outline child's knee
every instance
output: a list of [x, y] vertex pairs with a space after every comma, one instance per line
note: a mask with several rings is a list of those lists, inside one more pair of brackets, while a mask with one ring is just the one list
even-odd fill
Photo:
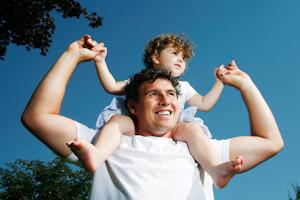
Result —
[[187, 141], [191, 139], [191, 138], [195, 138], [197, 135], [204, 134], [204, 133], [201, 127], [198, 125], [194, 123], [190, 122], [180, 122], [177, 126], [173, 135], [173, 138], [179, 140], [183, 141]]
[[192, 133], [197, 132], [203, 132], [202, 128], [197, 124], [192, 122], [180, 122], [178, 126], [184, 131], [191, 133], [192, 131]]
[[123, 134], [130, 136], [134, 135], [135, 133], [135, 126], [133, 121], [130, 116], [124, 115], [113, 115], [108, 122], [108, 124], [117, 124], [120, 128], [120, 129], [124, 131]]
[[111, 122], [116, 122], [127, 121], [129, 117], [125, 115], [117, 114], [113, 115], [109, 120], [108, 123]]

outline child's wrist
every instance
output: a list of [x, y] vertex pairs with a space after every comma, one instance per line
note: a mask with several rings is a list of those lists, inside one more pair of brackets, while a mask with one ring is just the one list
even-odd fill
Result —
[[101, 66], [105, 64], [106, 64], [105, 59], [100, 59], [102, 60], [96, 59], [94, 59], [94, 60], [96, 64]]
[[224, 85], [223, 81], [217, 78], [216, 80], [216, 84], [220, 85], [220, 86], [224, 87]]

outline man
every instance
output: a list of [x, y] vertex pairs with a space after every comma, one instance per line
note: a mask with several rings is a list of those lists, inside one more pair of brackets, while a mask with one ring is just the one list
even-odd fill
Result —
[[[124, 136], [119, 148], [95, 174], [91, 195], [91, 199], [213, 199], [211, 179], [206, 174], [198, 172], [196, 164], [188, 152], [186, 144], [181, 142], [175, 143], [170, 138], [178, 116], [178, 109], [174, 95], [175, 88], [168, 79], [153, 78], [152, 82], [143, 82], [136, 86], [137, 100], [128, 98], [128, 109], [135, 116], [137, 124], [137, 135], [130, 137]], [[85, 48], [87, 41], [84, 37], [72, 43], [62, 55], [38, 86], [27, 106], [22, 117], [23, 123], [33, 134], [61, 157], [73, 157], [66, 143], [77, 138], [91, 141], [96, 132], [73, 120], [60, 115], [60, 110], [67, 84], [77, 65], [81, 62], [93, 59], [98, 53]], [[249, 112], [252, 136], [243, 136], [221, 141], [212, 141], [223, 162], [231, 160], [240, 154], [244, 157], [244, 163], [241, 170], [244, 171], [248, 170], [279, 152], [283, 147], [283, 142], [275, 120], [269, 108], [255, 85], [247, 74], [238, 69], [239, 68], [234, 63], [226, 68], [219, 70], [217, 74], [223, 82], [236, 88], [240, 91]], [[145, 91], [155, 92], [158, 98], [149, 99]], [[167, 108], [168, 115], [158, 115], [167, 110], [159, 108]]]

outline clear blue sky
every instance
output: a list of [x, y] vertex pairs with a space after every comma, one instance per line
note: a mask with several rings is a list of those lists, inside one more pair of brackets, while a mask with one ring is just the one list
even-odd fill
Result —
[[[97, 29], [88, 28], [87, 21], [71, 19], [65, 20], [57, 17], [56, 23], [57, 27], [53, 39], [53, 43], [46, 57], [40, 56], [38, 50], [27, 52], [24, 47], [9, 46], [5, 61], [0, 61], [0, 89], [1, 93], [0, 104], [0, 132], [2, 138], [0, 142], [0, 166], [18, 159], [39, 159], [47, 161], [52, 159], [54, 155], [22, 126], [20, 122], [20, 115], [32, 93], [40, 80], [68, 44], [85, 33], [89, 33], [98, 40], [104, 41], [108, 49], [107, 63], [117, 79], [125, 79], [142, 68], [142, 51], [148, 40], [162, 33], [184, 33], [196, 44], [196, 55], [191, 61], [183, 79], [188, 81], [202, 94], [208, 91], [214, 82], [213, 67], [228, 63], [231, 59], [235, 59], [241, 68], [250, 74], [272, 109], [282, 133], [285, 143], [285, 149], [278, 155], [248, 172], [235, 177], [225, 189], [215, 189], [216, 199], [271, 200], [277, 200], [288, 199], [288, 191], [292, 191], [291, 184], [300, 183], [300, 162], [299, 149], [300, 134], [299, 130], [300, 93], [300, 80], [298, 71], [300, 66], [300, 0], [254, 0], [250, 1], [226, 0], [194, 0], [190, 1], [168, 0], [156, 0], [150, 1], [133, 0], [129, 1], [81, 1], [84, 6], [104, 17], [104, 25]], [[79, 66], [69, 84], [63, 107], [63, 114], [93, 127], [98, 113], [106, 105], [110, 102], [111, 96], [105, 93], [98, 83], [95, 69], [93, 63], [86, 63]], [[249, 133], [248, 117], [238, 92], [230, 87], [226, 87], [220, 100], [211, 112], [199, 114], [204, 120], [216, 138], [226, 138], [241, 135], [245, 135]]]

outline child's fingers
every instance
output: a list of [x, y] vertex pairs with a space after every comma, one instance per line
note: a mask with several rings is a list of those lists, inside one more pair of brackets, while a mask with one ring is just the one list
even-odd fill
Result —
[[222, 79], [226, 74], [227, 76], [227, 71], [228, 71], [224, 66], [223, 64], [217, 68], [216, 71], [216, 76], [222, 80]]
[[88, 46], [89, 44], [91, 48], [92, 47], [93, 47], [97, 45], [97, 42], [96, 41], [91, 39], [90, 37], [89, 39], [87, 39]]
[[98, 45], [105, 46], [104, 42], [100, 41], [99, 40]]
[[99, 42], [99, 43], [94, 46], [93, 46], [92, 50], [98, 50], [99, 51], [105, 48], [106, 50], [106, 47], [105, 47], [103, 42]]
[[93, 46], [96, 46], [97, 45], [97, 41], [93, 40], [92, 43]]
[[225, 74], [226, 70], [226, 69], [223, 64], [221, 65], [220, 65], [217, 71], [218, 75], [222, 75]]
[[215, 67], [213, 70], [214, 74], [216, 75], [218, 71], [218, 67]]

